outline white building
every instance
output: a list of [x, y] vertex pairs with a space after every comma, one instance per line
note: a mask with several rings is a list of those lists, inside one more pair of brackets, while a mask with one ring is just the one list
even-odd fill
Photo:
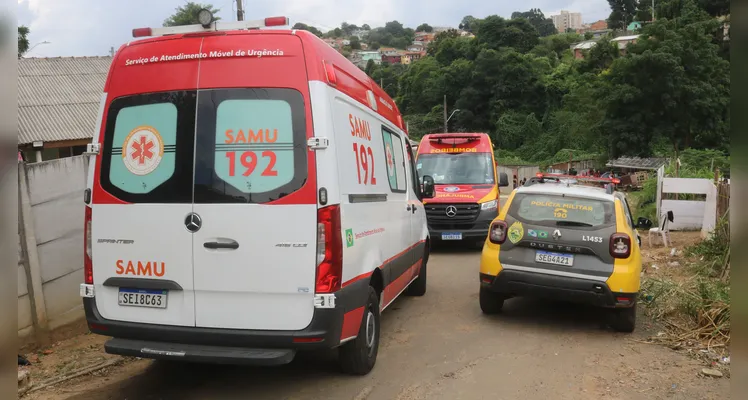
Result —
[[564, 32], [568, 29], [572, 29], [575, 30], [583, 28], [582, 17], [581, 13], [563, 10], [557, 15], [551, 15], [551, 18], [558, 32]]

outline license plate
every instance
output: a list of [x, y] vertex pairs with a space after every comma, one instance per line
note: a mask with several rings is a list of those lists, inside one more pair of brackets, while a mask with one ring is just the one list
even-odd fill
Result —
[[535, 258], [536, 262], [550, 264], [566, 266], [572, 266], [573, 264], [574, 256], [570, 254], [557, 253], [553, 252], [537, 251]]
[[442, 233], [441, 237], [443, 241], [444, 240], [462, 240], [462, 233], [458, 232], [454, 233]]
[[148, 307], [149, 308], [166, 308], [168, 290], [154, 290], [134, 289], [120, 288], [118, 301], [120, 306]]

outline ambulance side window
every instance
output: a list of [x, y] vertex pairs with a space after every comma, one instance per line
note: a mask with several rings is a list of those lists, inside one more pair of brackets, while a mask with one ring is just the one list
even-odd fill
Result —
[[403, 141], [399, 135], [382, 126], [382, 131], [386, 168], [390, 187], [392, 192], [399, 193], [405, 193], [407, 189], [406, 169], [405, 164], [405, 158], [403, 150]]
[[192, 169], [196, 94], [193, 90], [172, 92], [142, 94], [118, 98], [112, 101], [105, 124], [100, 181], [105, 190], [121, 200], [133, 203], [191, 203]]

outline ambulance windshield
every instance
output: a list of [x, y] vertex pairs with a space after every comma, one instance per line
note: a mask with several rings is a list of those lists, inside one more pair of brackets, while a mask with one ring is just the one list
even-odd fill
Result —
[[467, 185], [472, 184], [495, 184], [492, 158], [490, 153], [439, 153], [437, 154], [423, 154], [418, 156], [417, 163], [417, 168], [418, 176], [422, 177], [426, 175], [433, 177], [435, 184], [463, 184]]

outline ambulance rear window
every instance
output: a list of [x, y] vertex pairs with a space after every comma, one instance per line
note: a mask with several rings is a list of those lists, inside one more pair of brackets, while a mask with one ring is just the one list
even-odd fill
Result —
[[115, 99], [110, 106], [107, 118], [100, 180], [103, 188], [119, 199], [133, 203], [265, 203], [281, 198], [301, 188], [307, 179], [306, 132], [304, 101], [301, 93], [292, 89], [253, 89], [213, 89], [143, 94]]
[[264, 203], [278, 199], [301, 188], [307, 179], [305, 118], [303, 97], [300, 92], [292, 89], [218, 89], [200, 93], [198, 101], [198, 117], [195, 176], [195, 203]]

